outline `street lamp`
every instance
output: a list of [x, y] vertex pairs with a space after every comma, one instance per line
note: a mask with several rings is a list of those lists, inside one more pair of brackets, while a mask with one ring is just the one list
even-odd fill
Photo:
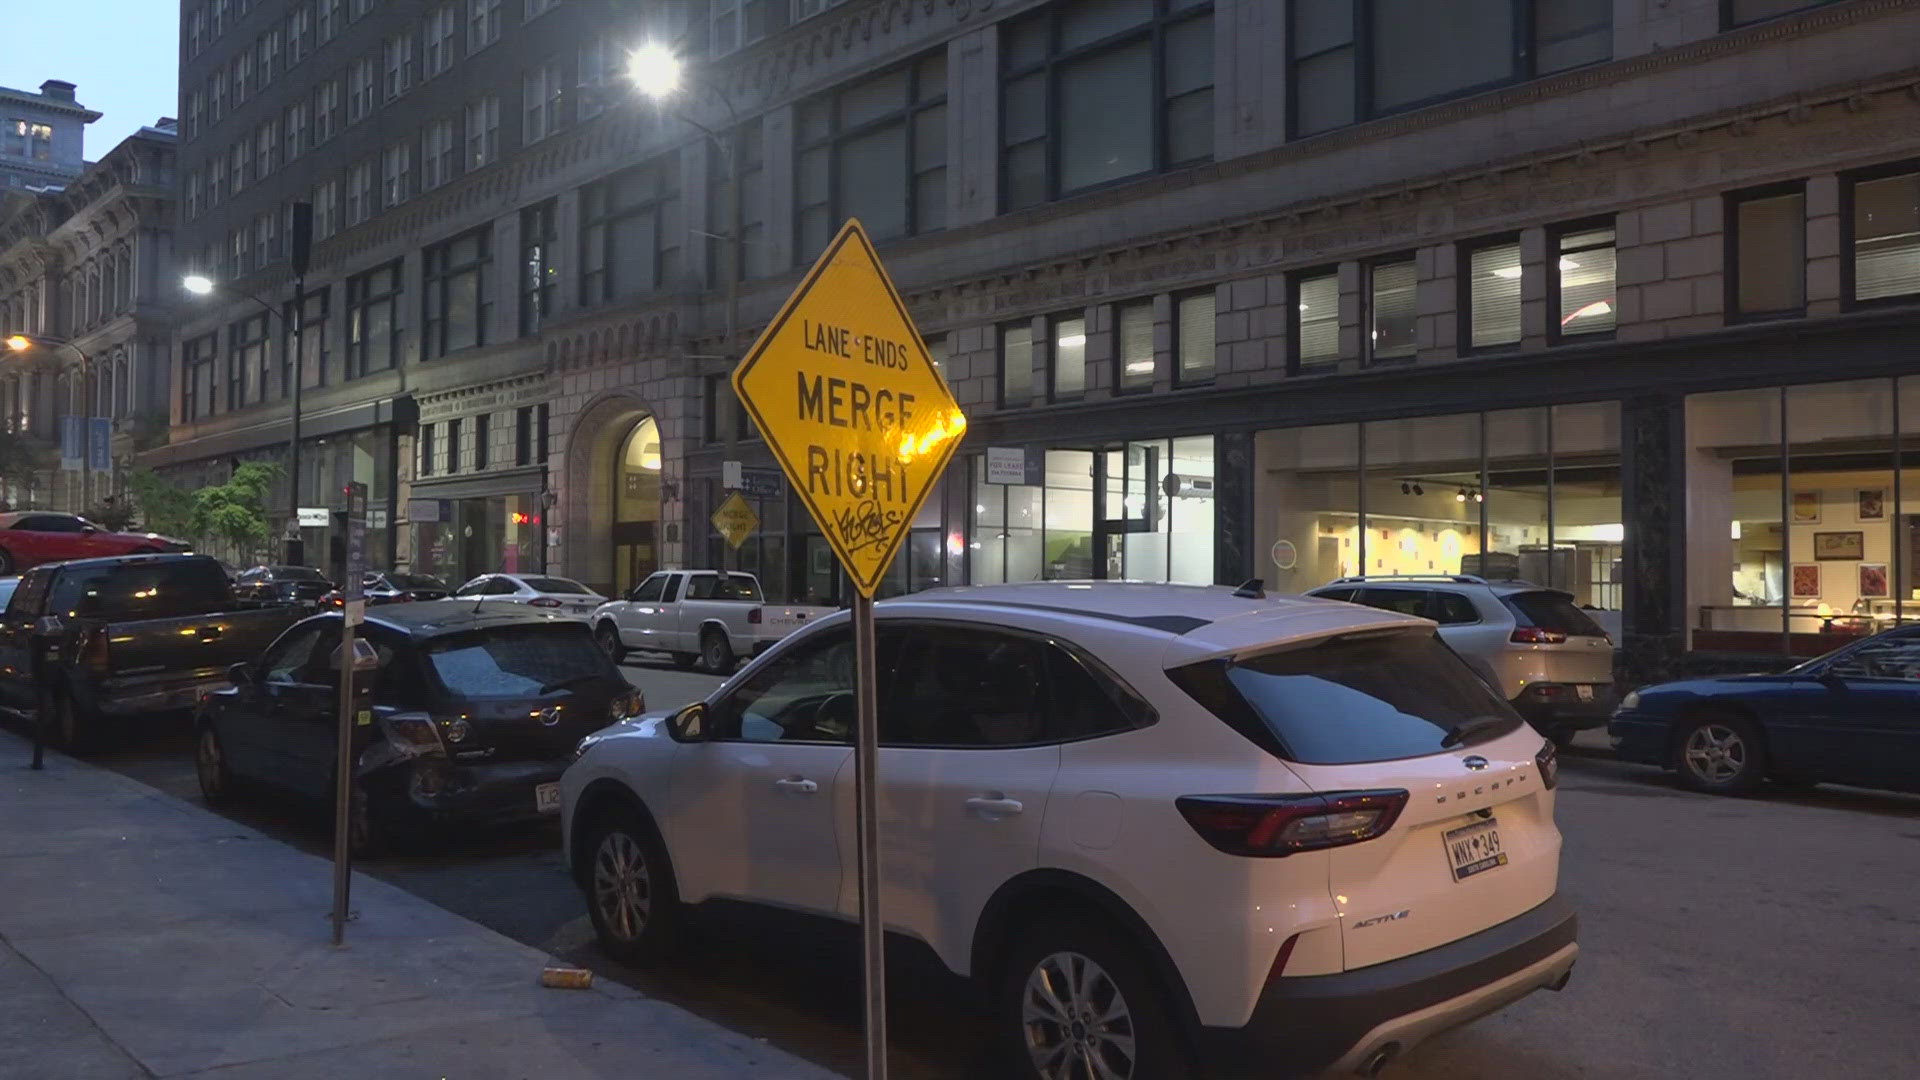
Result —
[[[731, 101], [720, 87], [702, 79], [700, 84], [712, 92], [725, 108], [729, 117], [729, 125], [724, 135], [678, 109], [671, 110], [675, 117], [702, 132], [720, 152], [724, 164], [728, 195], [725, 273], [725, 353], [733, 345], [737, 325], [738, 287], [742, 245], [741, 200], [735, 143], [739, 129], [739, 117]], [[629, 81], [643, 94], [664, 108], [670, 108], [670, 101], [680, 94], [686, 82], [686, 64], [668, 45], [648, 41], [629, 53], [627, 73]]]
[[218, 283], [204, 274], [191, 274], [182, 278], [181, 286], [189, 294], [203, 298], [219, 291], [251, 300], [267, 313], [279, 319], [282, 332], [291, 336], [292, 363], [286, 366], [292, 373], [291, 402], [291, 431], [289, 441], [288, 508], [284, 560], [287, 565], [305, 565], [304, 544], [299, 525], [299, 492], [304, 364], [303, 333], [305, 297], [304, 279], [310, 257], [312, 222], [312, 205], [306, 202], [292, 203], [289, 233], [289, 257], [294, 276], [294, 316], [290, 321], [286, 313], [250, 292]]
[[70, 340], [42, 335], [14, 334], [6, 339], [5, 344], [11, 352], [25, 354], [37, 348], [52, 350], [65, 348], [78, 358], [80, 370], [83, 426], [81, 444], [82, 472], [81, 513], [89, 512], [92, 507], [92, 424], [95, 407], [92, 374], [92, 362], [90, 356]]

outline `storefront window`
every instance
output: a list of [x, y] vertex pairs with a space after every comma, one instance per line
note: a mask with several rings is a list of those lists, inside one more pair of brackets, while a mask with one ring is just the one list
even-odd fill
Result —
[[[1360, 426], [1349, 424], [1264, 431], [1255, 436], [1256, 575], [1265, 578], [1277, 592], [1299, 593], [1344, 576], [1361, 573], [1365, 542], [1359, 527]], [[1419, 495], [1430, 495], [1422, 483]], [[1416, 493], [1410, 480], [1407, 495]]]
[[1625, 529], [1621, 490], [1620, 451], [1620, 411], [1617, 401], [1555, 406], [1551, 411], [1552, 482], [1551, 491], [1553, 554], [1546, 585], [1572, 592], [1575, 603], [1585, 609], [1616, 639], [1620, 640], [1624, 591], [1621, 575]]
[[1484, 573], [1494, 577], [1519, 577], [1516, 557], [1508, 552], [1493, 566], [1482, 564], [1481, 525], [1485, 494], [1481, 476], [1481, 422], [1478, 413], [1373, 422], [1364, 425], [1367, 483], [1364, 508], [1366, 545], [1364, 575], [1395, 575]]

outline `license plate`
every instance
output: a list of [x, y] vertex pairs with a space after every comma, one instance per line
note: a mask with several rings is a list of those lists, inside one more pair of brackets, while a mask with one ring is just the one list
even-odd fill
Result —
[[1576, 695], [1579, 700], [1584, 701], [1592, 701], [1594, 697], [1594, 688], [1590, 685], [1578, 685], [1576, 688]]
[[535, 798], [537, 811], [544, 814], [558, 814], [561, 808], [561, 796], [559, 782], [538, 784], [535, 789]]
[[1476, 874], [1508, 864], [1508, 855], [1502, 850], [1496, 819], [1489, 819], [1443, 832], [1443, 844], [1446, 849], [1455, 882]]

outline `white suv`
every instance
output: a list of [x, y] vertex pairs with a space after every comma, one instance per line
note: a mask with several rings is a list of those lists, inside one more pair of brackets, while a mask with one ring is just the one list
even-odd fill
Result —
[[[1577, 953], [1575, 916], [1557, 892], [1560, 837], [1552, 818], [1557, 761], [1547, 744], [1434, 637], [1434, 623], [1380, 610], [1227, 588], [1054, 582], [941, 590], [878, 605], [882, 907], [890, 930], [920, 939], [950, 968], [988, 986], [1011, 1077], [1179, 1078], [1197, 1069], [1373, 1072], [1422, 1038], [1569, 978]], [[565, 848], [604, 948], [618, 958], [641, 959], [675, 943], [685, 906], [716, 898], [856, 919], [852, 643], [844, 614], [794, 634], [706, 699], [674, 714], [623, 722], [587, 738], [563, 781]]]

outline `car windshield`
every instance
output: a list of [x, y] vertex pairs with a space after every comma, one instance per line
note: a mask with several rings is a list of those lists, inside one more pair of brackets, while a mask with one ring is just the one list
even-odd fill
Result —
[[327, 579], [317, 570], [309, 567], [297, 566], [284, 566], [272, 568], [271, 574], [276, 580], [299, 581], [323, 581]]
[[762, 599], [757, 581], [751, 576], [740, 574], [695, 576], [688, 583], [688, 599], [758, 602]]
[[576, 594], [593, 595], [592, 591], [581, 583], [568, 579], [553, 577], [527, 577], [519, 579], [536, 592], [548, 594]]
[[559, 622], [490, 627], [433, 640], [425, 649], [434, 673], [452, 696], [470, 699], [539, 698], [544, 688], [562, 686], [597, 677], [618, 681], [622, 678], [583, 624]]
[[19, 583], [19, 578], [10, 578], [0, 579], [0, 609], [4, 609], [11, 599]]
[[396, 588], [407, 589], [428, 589], [445, 590], [447, 587], [445, 583], [438, 579], [429, 575], [394, 573], [386, 575], [386, 579]]
[[1512, 594], [1501, 597], [1504, 603], [1515, 615], [1520, 624], [1578, 637], [1603, 637], [1606, 633], [1592, 618], [1574, 604], [1567, 594], [1549, 591], [1538, 591]]
[[1523, 721], [1450, 650], [1433, 635], [1396, 633], [1388, 635], [1344, 635], [1313, 646], [1242, 658], [1223, 667], [1224, 683], [1212, 693], [1195, 693], [1192, 679], [1181, 680], [1194, 695], [1221, 711], [1220, 706], [1251, 715], [1276, 739], [1289, 759], [1305, 764], [1351, 764], [1423, 756], [1511, 731]]

